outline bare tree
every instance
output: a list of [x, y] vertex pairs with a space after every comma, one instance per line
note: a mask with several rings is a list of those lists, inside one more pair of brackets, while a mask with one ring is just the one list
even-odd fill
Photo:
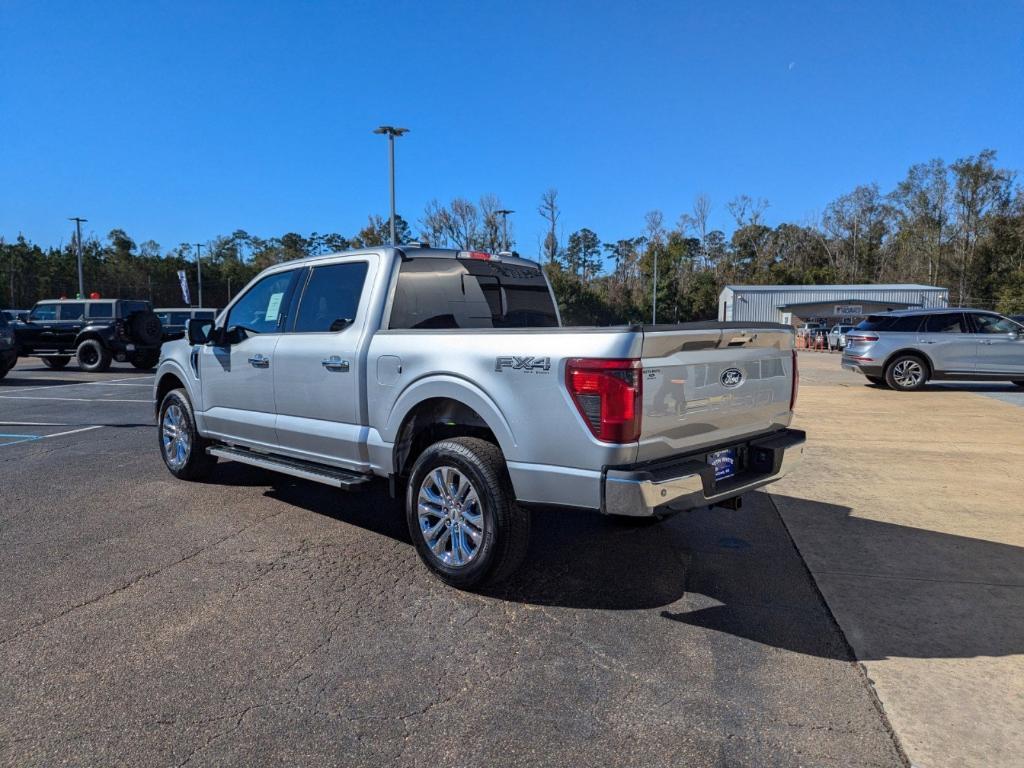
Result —
[[549, 263], [554, 263], [560, 250], [557, 235], [557, 223], [561, 214], [557, 199], [558, 191], [554, 188], [549, 188], [542, 196], [538, 211], [547, 224], [547, 232], [544, 237], [542, 249], [543, 255]]

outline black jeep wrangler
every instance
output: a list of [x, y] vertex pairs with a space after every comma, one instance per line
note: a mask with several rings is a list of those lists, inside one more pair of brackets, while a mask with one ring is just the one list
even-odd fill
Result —
[[90, 372], [106, 371], [113, 360], [130, 362], [137, 369], [151, 369], [157, 365], [164, 335], [161, 323], [148, 301], [103, 299], [95, 300], [42, 300], [32, 308], [26, 322], [13, 324], [15, 345], [19, 356], [38, 356], [51, 369], [62, 369], [75, 356], [81, 369]]
[[14, 367], [17, 359], [17, 353], [14, 340], [13, 322], [9, 321], [5, 312], [0, 312], [0, 379], [4, 378], [9, 370]]

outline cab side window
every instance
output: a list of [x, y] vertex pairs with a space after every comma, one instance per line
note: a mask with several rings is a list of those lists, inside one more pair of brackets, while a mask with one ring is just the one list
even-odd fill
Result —
[[231, 309], [226, 324], [227, 328], [239, 328], [251, 333], [276, 333], [281, 326], [296, 272], [295, 269], [269, 275], [255, 284], [239, 299]]
[[334, 332], [343, 330], [355, 320], [366, 277], [368, 266], [366, 262], [348, 262], [317, 267], [313, 269], [300, 301], [293, 332], [301, 333]]

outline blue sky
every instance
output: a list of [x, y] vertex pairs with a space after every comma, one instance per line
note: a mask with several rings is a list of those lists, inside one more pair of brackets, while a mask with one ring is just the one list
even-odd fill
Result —
[[10, 240], [20, 232], [45, 246], [68, 240], [73, 214], [88, 217], [87, 231], [100, 235], [120, 226], [137, 240], [155, 239], [164, 249], [241, 229], [263, 236], [316, 231], [356, 232], [371, 214], [388, 212], [386, 141], [370, 132], [383, 122], [412, 129], [398, 144], [398, 209], [408, 220], [417, 221], [427, 200], [495, 193], [509, 206], [521, 253], [536, 254], [543, 225], [535, 210], [543, 189], [559, 189], [563, 234], [587, 225], [607, 241], [640, 233], [645, 212], [658, 207], [671, 224], [702, 191], [713, 200], [712, 224], [728, 230], [726, 202], [740, 192], [769, 199], [768, 223], [807, 219], [854, 185], [874, 181], [890, 189], [910, 164], [936, 157], [951, 160], [992, 146], [1005, 167], [1024, 170], [1024, 3], [1002, 2], [731, 3], [727, 2], [359, 2], [53, 2], [0, 0], [0, 235]]

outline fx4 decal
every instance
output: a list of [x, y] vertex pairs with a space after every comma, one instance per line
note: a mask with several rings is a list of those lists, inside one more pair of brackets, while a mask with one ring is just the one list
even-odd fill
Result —
[[495, 371], [500, 372], [504, 369], [518, 370], [528, 372], [548, 372], [551, 366], [550, 357], [537, 357], [527, 356], [523, 357], [515, 356], [496, 357]]

